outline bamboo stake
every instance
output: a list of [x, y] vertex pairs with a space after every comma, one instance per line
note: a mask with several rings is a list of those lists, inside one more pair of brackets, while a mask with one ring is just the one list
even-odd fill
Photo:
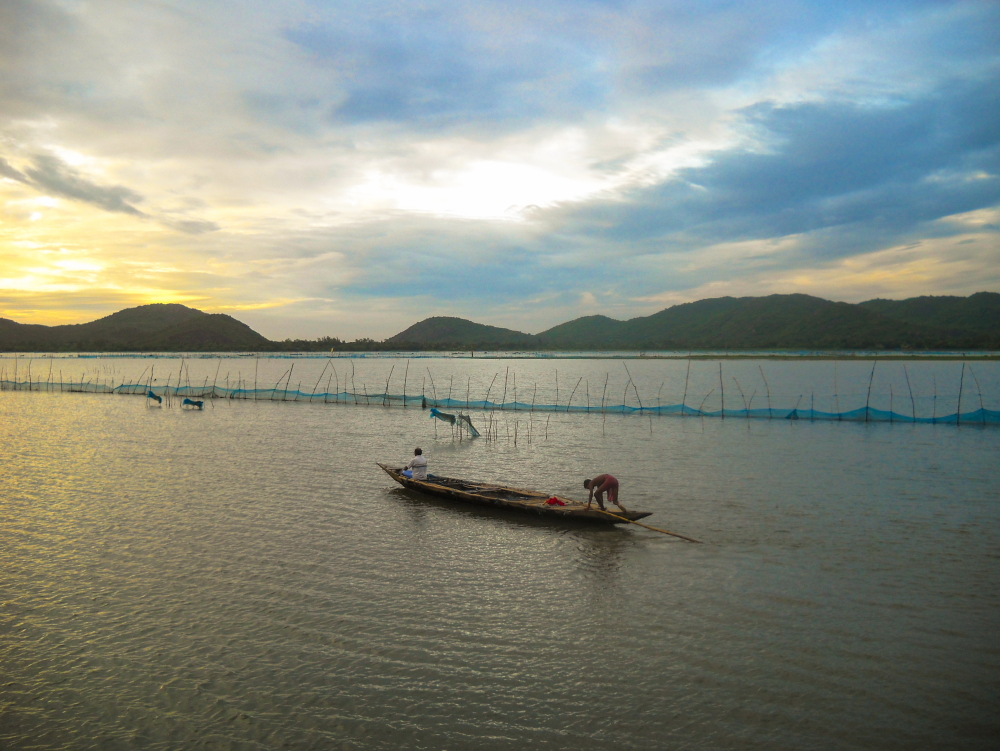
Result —
[[[436, 407], [438, 406], [437, 402], [436, 387], [434, 383], [433, 377], [428, 366], [427, 372], [432, 384], [432, 388], [434, 396], [434, 406]], [[436, 428], [436, 423], [435, 426]]]
[[[489, 396], [493, 385], [495, 381], [498, 376], [497, 372], [492, 380], [487, 392], [486, 397], [484, 401], [484, 410], [485, 412], [486, 406], [489, 402]], [[492, 415], [492, 409], [491, 412]]]
[[606, 393], [609, 377], [609, 372], [606, 372], [606, 378], [602, 393], [601, 407], [602, 419], [602, 437], [606, 435], [606, 420], [605, 403]]
[[981, 408], [981, 414], [982, 424], [986, 425], [985, 424], [985, 409], [982, 394], [981, 388], [979, 384], [978, 379], [975, 375], [970, 363], [969, 368], [971, 376], [972, 375], [977, 386]]
[[746, 400], [745, 395], [738, 381], [734, 375], [733, 378], [741, 395], [742, 402], [743, 400], [746, 416], [748, 420], [750, 416], [749, 412], [749, 408]]
[[714, 387], [706, 396], [703, 400], [699, 407], [698, 411], [700, 416], [704, 416], [702, 414], [702, 409], [705, 403], [714, 391]]
[[719, 365], [720, 393], [721, 393], [721, 416], [723, 420], [725, 417], [724, 390], [724, 386], [722, 370], [722, 363], [720, 360]]
[[694, 543], [703, 544], [699, 540], [666, 530], [658, 528], [628, 519], [625, 517], [605, 510], [597, 509], [590, 510], [607, 515], [650, 530], [655, 531], [682, 539]]
[[[215, 396], [215, 391], [219, 370], [221, 367], [221, 356], [218, 361], [217, 370], [215, 376], [213, 379], [213, 386], [212, 393], [213, 399]], [[228, 379], [228, 373], [227, 375], [227, 381]], [[228, 388], [228, 382], [227, 385]]]
[[961, 417], [961, 405], [964, 382], [964, 377], [965, 363], [963, 360], [962, 365], [962, 369], [961, 373], [960, 386], [958, 398], [958, 403], [956, 417], [956, 425], [960, 425]]
[[406, 364], [404, 372], [404, 377], [403, 400], [403, 405], [404, 409], [407, 405], [406, 402], [406, 398], [407, 378], [408, 374], [409, 358], [406, 360]]
[[771, 404], [771, 398], [769, 389], [769, 385], [767, 381], [761, 366], [759, 364], [759, 369], [766, 388], [767, 393], [768, 407], [769, 419], [773, 419], [773, 414]]
[[870, 397], [873, 380], [875, 369], [877, 365], [877, 356], [873, 363], [873, 367], [870, 375], [870, 379], [866, 398], [865, 415], [865, 423], [869, 422], [869, 411]]
[[688, 385], [688, 381], [690, 370], [691, 365], [690, 352], [689, 357], [687, 363], [687, 368], [684, 387], [684, 390], [682, 398], [682, 406], [681, 415], [684, 416], [686, 415], [686, 397]]
[[325, 373], [328, 366], [331, 364], [332, 360], [328, 360], [324, 365], [323, 369], [318, 377], [311, 395], [310, 402], [315, 395], [315, 394], [322, 377]]
[[640, 411], [642, 411], [643, 407], [636, 387], [626, 363], [625, 363], [623, 359], [622, 363], [625, 368], [626, 372], [631, 383], [639, 406]]
[[842, 421], [842, 416], [839, 403], [839, 394], [837, 384], [837, 371], [838, 363], [836, 360], [834, 363], [834, 392], [837, 416], [838, 416], [838, 421]]
[[936, 376], [932, 375], [933, 389], [932, 412], [932, 424], [936, 424], [936, 402], [937, 398], [936, 381]]
[[394, 363], [390, 369], [390, 373], [387, 379], [385, 388], [385, 392], [383, 396], [383, 406], [386, 406], [386, 401], [388, 397], [389, 385], [391, 380], [391, 376], [394, 371]]
[[903, 367], [910, 398], [911, 402], [912, 412], [912, 418], [914, 422], [916, 421], [915, 406], [915, 402], [912, 390], [908, 376], [906, 365], [904, 363]]
[[573, 396], [575, 395], [575, 392], [583, 379], [581, 376], [576, 385], [571, 393], [566, 409], [567, 413], [569, 411]]

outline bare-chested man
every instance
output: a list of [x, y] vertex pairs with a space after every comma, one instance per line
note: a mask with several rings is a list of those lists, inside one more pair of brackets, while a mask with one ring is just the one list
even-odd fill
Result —
[[609, 474], [601, 474], [592, 479], [584, 479], [583, 486], [590, 491], [586, 508], [590, 508], [595, 495], [598, 504], [601, 510], [605, 510], [603, 494], [607, 493], [609, 501], [617, 506], [623, 511], [628, 511], [618, 500], [619, 483], [615, 477]]

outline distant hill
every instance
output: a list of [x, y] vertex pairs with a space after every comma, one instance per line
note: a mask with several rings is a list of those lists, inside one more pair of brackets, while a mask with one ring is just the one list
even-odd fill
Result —
[[842, 349], [1000, 349], [1000, 293], [982, 292], [967, 297], [921, 297], [898, 301], [876, 299], [853, 305], [800, 294], [708, 299], [667, 308], [652, 315], [623, 321], [600, 315], [581, 317], [534, 335], [452, 317], [430, 317], [381, 342], [365, 339], [347, 343], [329, 336], [314, 340], [270, 341], [229, 315], [205, 313], [179, 304], [156, 304], [127, 309], [90, 323], [49, 327], [0, 319], [0, 351], [308, 351], [477, 350], [748, 350], [760, 349], [817, 350]]
[[123, 310], [98, 320], [82, 324], [51, 326], [18, 323], [0, 318], [0, 351], [250, 351], [271, 349], [272, 343], [245, 324], [225, 314], [210, 314], [179, 304], [151, 304]]
[[438, 348], [451, 348], [462, 349], [467, 343], [474, 343], [476, 349], [504, 349], [530, 347], [537, 347], [537, 338], [527, 334], [508, 329], [481, 324], [455, 317], [431, 317], [411, 326], [398, 334], [385, 340], [384, 344], [396, 346], [400, 348], [420, 348], [431, 344]]
[[996, 334], [1000, 326], [1000, 293], [980, 292], [967, 297], [947, 296], [923, 296], [899, 301], [876, 299], [860, 303], [860, 306], [899, 321], [955, 331], [979, 331]]
[[[967, 297], [926, 297], [900, 301], [874, 300], [859, 304], [836, 302], [801, 294], [735, 298], [715, 298], [674, 306], [649, 316], [620, 321], [601, 315], [578, 318], [532, 336], [511, 330], [482, 327], [502, 334], [512, 347], [563, 350], [844, 349], [1000, 349], [1000, 294], [984, 292]], [[426, 348], [495, 349], [499, 334], [479, 337], [476, 323], [453, 319], [428, 319], [385, 341], [385, 345], [410, 339], [412, 332], [421, 332], [420, 345]], [[451, 322], [446, 330], [429, 323], [445, 320]]]

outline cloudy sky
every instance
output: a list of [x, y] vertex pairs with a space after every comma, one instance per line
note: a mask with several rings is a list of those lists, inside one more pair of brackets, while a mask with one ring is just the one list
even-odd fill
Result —
[[674, 2], [504, 2], [116, 0], [3, 0], [0, 4], [0, 316], [26, 323], [80, 323], [131, 305], [169, 301], [233, 315], [270, 337], [386, 337], [429, 315], [456, 315], [534, 333], [576, 316], [601, 313], [624, 319], [703, 297], [799, 292], [845, 301], [1000, 290], [1000, 8], [997, 2]]

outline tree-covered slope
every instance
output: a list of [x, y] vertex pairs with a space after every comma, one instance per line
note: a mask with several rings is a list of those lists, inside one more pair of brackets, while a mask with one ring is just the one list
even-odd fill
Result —
[[248, 326], [225, 314], [210, 314], [178, 304], [153, 304], [123, 310], [98, 320], [82, 324], [47, 326], [18, 323], [0, 318], [0, 351], [200, 351], [210, 350], [233, 351], [268, 349], [270, 342]]
[[418, 346], [426, 346], [464, 348], [468, 345], [474, 345], [478, 349], [489, 348], [537, 346], [535, 337], [513, 330], [481, 324], [455, 317], [432, 317], [417, 323], [396, 335], [386, 340], [385, 344], [403, 347]]
[[955, 331], [978, 331], [1000, 334], [1000, 294], [991, 292], [979, 292], [968, 297], [946, 296], [923, 296], [899, 301], [882, 299], [875, 299], [860, 303], [861, 307], [900, 321]]

